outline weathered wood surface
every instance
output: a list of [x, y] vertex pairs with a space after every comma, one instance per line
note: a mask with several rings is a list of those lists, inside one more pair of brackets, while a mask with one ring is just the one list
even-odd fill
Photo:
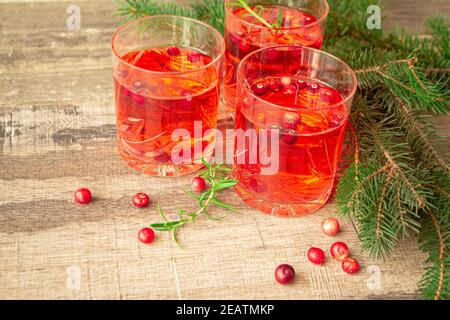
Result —
[[[67, 8], [73, 1], [0, 1], [0, 299], [48, 298], [53, 299], [178, 299], [238, 298], [245, 299], [335, 299], [418, 298], [417, 283], [421, 275], [424, 257], [414, 240], [404, 240], [389, 261], [372, 261], [362, 254], [356, 234], [348, 223], [344, 223], [343, 232], [335, 239], [326, 238], [320, 231], [320, 223], [323, 217], [335, 215], [333, 207], [329, 204], [317, 214], [297, 219], [282, 219], [264, 215], [247, 207], [230, 191], [225, 197], [239, 208], [241, 214], [230, 216], [222, 222], [202, 221], [180, 233], [180, 240], [187, 245], [184, 250], [174, 245], [168, 234], [159, 234], [152, 247], [137, 243], [136, 235], [139, 228], [158, 218], [155, 209], [137, 210], [130, 205], [130, 196], [138, 191], [145, 191], [169, 211], [193, 206], [181, 189], [191, 178], [161, 179], [136, 174], [124, 167], [118, 158], [115, 142], [114, 111], [111, 66], [110, 37], [119, 20], [112, 15], [115, 9], [113, 1], [77, 1], [82, 13], [81, 30], [68, 30], [66, 26]], [[327, 248], [335, 240], [345, 240], [350, 246], [353, 254], [360, 259], [363, 267], [360, 273], [351, 277], [343, 273], [339, 264], [330, 260], [324, 267], [315, 267], [306, 261], [305, 251], [312, 245]], [[421, 21], [425, 10], [447, 12], [450, 4], [446, 1], [409, 1], [392, 1], [393, 20], [421, 31], [416, 22]], [[273, 272], [276, 265], [287, 262], [294, 265], [299, 277], [294, 286], [282, 287], [274, 283]], [[80, 186], [90, 186], [97, 200], [88, 206], [78, 206], [72, 201], [73, 191]], [[381, 288], [371, 290], [367, 285], [372, 264], [381, 269]], [[449, 123], [441, 119], [443, 129]]]

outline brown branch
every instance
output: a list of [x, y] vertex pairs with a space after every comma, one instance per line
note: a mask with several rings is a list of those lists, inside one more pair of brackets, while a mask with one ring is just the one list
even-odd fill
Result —
[[404, 211], [402, 209], [401, 197], [401, 193], [400, 186], [397, 185], [397, 194], [396, 199], [398, 203], [399, 214], [401, 222], [401, 224], [406, 231], [406, 229], [404, 219]]
[[434, 300], [439, 300], [440, 298], [444, 280], [445, 269], [444, 256], [445, 245], [442, 233], [439, 226], [438, 222], [435, 216], [430, 212], [428, 212], [431, 218], [436, 229], [437, 234], [438, 236], [440, 248], [439, 251], [440, 269], [438, 285], [438, 289], [436, 291], [434, 296]]
[[420, 208], [424, 208], [426, 203], [424, 198], [418, 194], [418, 193], [411, 181], [409, 180], [400, 167], [394, 160], [387, 150], [385, 149], [383, 145], [379, 143], [379, 145], [382, 150], [384, 155], [393, 168], [402, 178], [416, 199], [417, 203]]
[[355, 182], [358, 183], [359, 179], [358, 180], [359, 168], [359, 162], [360, 164], [359, 155], [359, 144], [357, 136], [355, 130], [351, 124], [349, 122], [348, 126], [352, 134], [353, 141], [355, 146], [355, 157], [354, 155], [355, 171], [356, 175], [355, 178]]
[[[434, 96], [433, 95], [423, 83], [417, 74], [415, 70], [414, 64], [417, 60], [413, 61], [415, 62], [408, 62], [408, 66], [413, 76], [419, 84], [422, 89], [430, 96]], [[442, 99], [433, 97], [434, 100], [440, 102], [442, 101]]]
[[353, 193], [348, 204], [349, 207], [352, 208], [354, 201], [355, 197], [361, 192], [362, 188], [364, 185], [366, 183], [371, 179], [380, 174], [384, 172], [388, 172], [391, 168], [391, 164], [389, 163], [386, 164], [386, 165], [376, 171], [365, 177], [353, 192]]
[[356, 75], [357, 74], [364, 73], [377, 72], [390, 66], [397, 64], [401, 64], [406, 63], [408, 64], [412, 62], [413, 64], [416, 60], [416, 58], [414, 56], [413, 58], [397, 60], [395, 60], [383, 65], [369, 67], [367, 68], [361, 69], [354, 71]]
[[422, 70], [427, 73], [450, 73], [450, 68], [423, 68]]
[[413, 88], [407, 86], [397, 79], [394, 78], [386, 74], [380, 70], [376, 71], [376, 72], [386, 79], [387, 79], [393, 82], [399, 86], [400, 86], [406, 90], [407, 90], [413, 93], [417, 93], [416, 92]]

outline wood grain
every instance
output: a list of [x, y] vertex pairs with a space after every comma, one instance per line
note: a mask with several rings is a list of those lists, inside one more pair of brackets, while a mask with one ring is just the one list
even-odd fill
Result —
[[[130, 205], [130, 195], [142, 190], [152, 195], [153, 204], [159, 201], [168, 212], [192, 208], [192, 203], [181, 191], [191, 177], [171, 179], [152, 178], [135, 173], [125, 167], [118, 158], [115, 141], [114, 108], [109, 40], [120, 19], [113, 16], [115, 5], [112, 1], [0, 1], [0, 166], [0, 299], [221, 299], [418, 299], [417, 284], [422, 272], [424, 257], [413, 238], [402, 242], [389, 261], [373, 261], [361, 252], [356, 233], [348, 222], [343, 222], [343, 232], [335, 239], [326, 238], [319, 230], [321, 219], [336, 214], [331, 203], [316, 214], [298, 219], [284, 219], [267, 216], [247, 207], [231, 191], [224, 195], [227, 201], [236, 205], [241, 213], [229, 216], [221, 222], [200, 221], [180, 232], [180, 240], [187, 245], [184, 250], [175, 245], [168, 234], [159, 234], [151, 247], [137, 243], [136, 234], [140, 228], [158, 219], [155, 208], [138, 210]], [[329, 247], [334, 240], [345, 240], [364, 268], [352, 278], [342, 272], [338, 263], [329, 260], [324, 267], [315, 267], [306, 261], [305, 251], [311, 246]], [[422, 1], [391, 1], [392, 20], [421, 31], [416, 22], [422, 21], [424, 10]], [[273, 271], [277, 264], [286, 263], [294, 264], [299, 278], [293, 286], [282, 288], [273, 282]], [[78, 206], [72, 202], [73, 190], [82, 185], [89, 186], [94, 192], [95, 200], [90, 206]], [[66, 8], [74, 3], [81, 7], [82, 30], [68, 30], [65, 24], [67, 17]], [[372, 265], [381, 270], [381, 288], [369, 289], [367, 283], [371, 278]], [[448, 1], [430, 1], [426, 7], [427, 12], [448, 10]], [[222, 117], [221, 127], [229, 126], [229, 119]], [[443, 128], [448, 126], [448, 118], [440, 120]], [[80, 288], [71, 281], [80, 276]]]

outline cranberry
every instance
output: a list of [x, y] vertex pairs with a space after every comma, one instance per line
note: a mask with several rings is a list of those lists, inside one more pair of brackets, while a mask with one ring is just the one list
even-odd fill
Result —
[[245, 53], [249, 51], [250, 51], [251, 47], [251, 45], [248, 41], [244, 40], [243, 40], [239, 42], [239, 48], [240, 52]]
[[325, 254], [323, 250], [319, 248], [318, 248], [313, 247], [308, 250], [307, 256], [310, 261], [311, 262], [315, 264], [320, 265], [324, 263], [325, 261]]
[[148, 206], [150, 202], [150, 199], [148, 195], [140, 192], [134, 195], [132, 201], [134, 205], [135, 206], [139, 208], [143, 208]]
[[296, 85], [298, 89], [298, 90], [302, 90], [306, 88], [307, 87], [307, 83], [303, 80], [300, 79], [296, 81]]
[[285, 134], [283, 134], [282, 138], [283, 142], [289, 145], [292, 145], [296, 143], [298, 138], [297, 137], [297, 132], [294, 130], [287, 130], [289, 131]]
[[316, 19], [310, 16], [306, 16], [302, 17], [300, 21], [299, 21], [302, 26], [304, 26], [310, 24], [316, 20]]
[[295, 129], [300, 124], [301, 120], [301, 116], [296, 113], [288, 112], [286, 112], [283, 117], [283, 124], [284, 128], [289, 129]]
[[187, 55], [188, 60], [193, 63], [194, 63], [200, 60], [201, 56], [200, 53], [196, 52], [192, 52]]
[[175, 46], [172, 46], [167, 49], [167, 53], [171, 56], [176, 56], [180, 54], [181, 53], [179, 48]]
[[149, 228], [144, 228], [139, 231], [138, 236], [139, 241], [145, 244], [149, 244], [153, 242], [155, 235], [153, 229]]
[[325, 234], [330, 236], [334, 236], [340, 232], [340, 226], [338, 220], [334, 218], [326, 218], [328, 219], [324, 219], [321, 225], [322, 229], [322, 230]]
[[320, 86], [316, 83], [312, 83], [308, 85], [308, 89], [309, 91], [314, 93], [318, 91], [320, 88]]
[[145, 87], [144, 83], [142, 81], [138, 80], [133, 83], [133, 84], [136, 89], [140, 89]]
[[316, 126], [310, 126], [305, 124], [303, 128], [303, 132], [306, 133], [310, 134], [313, 133], [318, 133], [322, 131], [322, 129], [320, 127]]
[[330, 252], [334, 259], [341, 261], [345, 258], [349, 256], [349, 251], [348, 247], [345, 243], [341, 242], [334, 242], [330, 248]]
[[171, 157], [165, 152], [162, 153], [154, 157], [154, 160], [155, 162], [163, 164], [169, 162], [171, 159]]
[[258, 180], [254, 178], [250, 181], [250, 186], [254, 191], [258, 193], [262, 193], [267, 192], [268, 188], [266, 184], [262, 181]]
[[269, 89], [268, 85], [267, 85], [264, 83], [256, 83], [251, 86], [252, 91], [253, 91], [256, 95], [261, 96], [267, 93]]
[[357, 260], [349, 257], [346, 257], [342, 262], [342, 268], [345, 272], [349, 274], [353, 274], [359, 271], [360, 267], [360, 266]]
[[339, 113], [333, 113], [330, 120], [329, 121], [329, 125], [332, 129], [333, 128], [340, 126], [342, 124], [343, 120], [344, 117]]
[[192, 180], [191, 185], [191, 189], [196, 192], [204, 192], [204, 191], [206, 188], [206, 183], [204, 179], [205, 178], [199, 177], [194, 177]]
[[339, 102], [341, 99], [339, 93], [333, 90], [324, 90], [320, 92], [320, 97], [322, 101], [330, 103], [330, 104]]
[[89, 189], [87, 188], [80, 188], [76, 190], [74, 194], [75, 201], [79, 203], [80, 204], [86, 204], [90, 203], [92, 199], [92, 195]]
[[282, 85], [279, 81], [275, 80], [274, 80], [269, 83], [269, 89], [272, 91], [277, 92], [281, 90], [282, 89]]
[[295, 271], [293, 267], [287, 264], [282, 264], [277, 267], [275, 271], [275, 278], [278, 283], [285, 285], [290, 283], [294, 280], [295, 276]]

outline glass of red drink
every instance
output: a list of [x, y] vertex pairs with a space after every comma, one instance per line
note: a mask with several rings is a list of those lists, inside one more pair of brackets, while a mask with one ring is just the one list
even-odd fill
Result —
[[[269, 214], [281, 216], [298, 216], [316, 211], [326, 203], [331, 194], [338, 167], [351, 105], [357, 86], [357, 81], [354, 73], [349, 66], [337, 58], [316, 49], [298, 46], [281, 45], [261, 49], [250, 54], [242, 61], [238, 70], [236, 114], [236, 133], [240, 128], [245, 134], [244, 139], [235, 139], [235, 155], [234, 174], [239, 183], [236, 187], [236, 191], [247, 204]], [[273, 161], [278, 161], [275, 167], [271, 162], [271, 172], [267, 174], [268, 162], [261, 157], [269, 153]], [[265, 144], [261, 144], [261, 136], [272, 139]]]
[[192, 173], [202, 167], [202, 158], [208, 161], [214, 151], [215, 137], [214, 130], [217, 124], [219, 95], [225, 46], [224, 39], [218, 31], [210, 26], [199, 21], [182, 17], [164, 15], [147, 17], [132, 21], [120, 27], [114, 34], [112, 40], [112, 48], [113, 54], [118, 147], [121, 158], [130, 167], [138, 171], [157, 176], [177, 176]]
[[226, 43], [224, 89], [223, 95], [227, 111], [234, 112], [235, 106], [237, 70], [238, 64], [247, 54], [264, 47], [286, 44], [297, 44], [314, 48], [321, 49], [324, 35], [325, 24], [329, 11], [329, 6], [326, 0], [225, 0], [225, 39]]

